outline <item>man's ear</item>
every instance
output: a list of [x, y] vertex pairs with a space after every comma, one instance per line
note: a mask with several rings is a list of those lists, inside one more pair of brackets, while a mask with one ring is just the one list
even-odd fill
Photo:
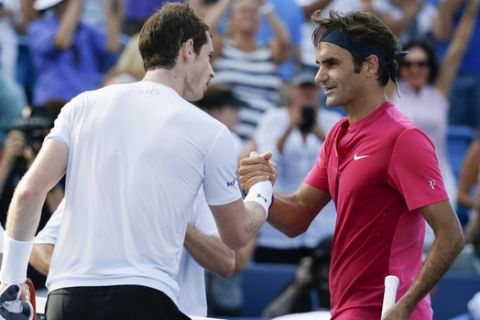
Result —
[[194, 58], [195, 54], [194, 50], [193, 41], [192, 39], [189, 39], [182, 45], [181, 50], [181, 55], [182, 59], [186, 62], [190, 61]]
[[373, 55], [368, 56], [364, 62], [363, 63], [363, 67], [364, 71], [368, 78], [369, 77], [377, 77], [377, 75], [379, 71], [379, 61], [377, 56], [372, 54]]

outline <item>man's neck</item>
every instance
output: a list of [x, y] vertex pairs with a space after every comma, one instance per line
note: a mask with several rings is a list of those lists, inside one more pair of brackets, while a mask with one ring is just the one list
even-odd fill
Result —
[[184, 95], [184, 78], [180, 75], [183, 74], [179, 72], [174, 68], [169, 70], [160, 68], [156, 69], [147, 71], [142, 81], [146, 81], [155, 82], [164, 85], [173, 89], [178, 92], [179, 95], [183, 97]]
[[351, 124], [359, 121], [367, 117], [381, 106], [387, 99], [385, 91], [383, 87], [381, 89], [380, 86], [377, 91], [376, 89], [370, 90], [366, 90], [365, 93], [358, 97], [354, 101], [343, 107], [348, 116], [349, 121]]

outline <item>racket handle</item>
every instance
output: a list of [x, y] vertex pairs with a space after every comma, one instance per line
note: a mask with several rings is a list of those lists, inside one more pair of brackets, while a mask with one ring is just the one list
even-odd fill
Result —
[[388, 310], [391, 307], [395, 304], [396, 300], [396, 296], [399, 283], [399, 278], [396, 276], [392, 275], [388, 275], [385, 279], [385, 288], [381, 315], [383, 318], [383, 316]]

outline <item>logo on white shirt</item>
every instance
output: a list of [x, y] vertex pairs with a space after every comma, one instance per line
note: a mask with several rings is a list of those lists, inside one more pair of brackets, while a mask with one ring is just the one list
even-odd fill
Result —
[[237, 179], [238, 178], [235, 178], [231, 181], [227, 181], [227, 187], [232, 187], [236, 185]]
[[370, 155], [359, 155], [357, 154], [359, 153], [355, 154], [353, 158], [355, 160], [359, 160], [367, 157]]

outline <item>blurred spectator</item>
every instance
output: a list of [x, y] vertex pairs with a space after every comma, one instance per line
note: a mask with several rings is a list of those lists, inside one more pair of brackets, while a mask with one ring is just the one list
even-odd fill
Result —
[[120, 48], [120, 38], [123, 16], [123, 0], [84, 0], [83, 12], [81, 17], [81, 21], [95, 28], [106, 36], [106, 47], [108, 52], [117, 52]]
[[[450, 103], [452, 107], [449, 114], [449, 123], [455, 125], [465, 125], [474, 128], [480, 128], [480, 23], [479, 17], [480, 10], [477, 6], [471, 14], [476, 16], [472, 33], [472, 36], [467, 43], [466, 51], [462, 60], [450, 94]], [[443, 1], [435, 0], [430, 0], [438, 6], [439, 13], [435, 18], [433, 25], [433, 32], [435, 39], [440, 42], [437, 48], [438, 57], [442, 58], [448, 54], [448, 49], [454, 40], [455, 31], [460, 23], [462, 16], [470, 10], [471, 4], [465, 0], [447, 0]]]
[[20, 11], [19, 0], [0, 0], [0, 69], [3, 69], [7, 76], [14, 80], [16, 79], [16, 70], [18, 50], [18, 41], [15, 29], [15, 16]]
[[[36, 0], [33, 7], [41, 13], [41, 18], [30, 23], [28, 27], [28, 41], [33, 62], [38, 77], [35, 84], [33, 102], [34, 106], [61, 106], [80, 92], [95, 89], [99, 81], [98, 69], [100, 62], [107, 58], [106, 41], [102, 34], [90, 26], [79, 21], [81, 2], [76, 0]], [[72, 1], [72, 5], [67, 4]]]
[[26, 102], [20, 87], [0, 69], [0, 160], [2, 157], [2, 152], [5, 142], [5, 140], [9, 130], [17, 119], [19, 118], [21, 111], [26, 104]]
[[106, 85], [120, 83], [127, 83], [141, 80], [145, 74], [145, 71], [139, 49], [139, 34], [134, 34], [130, 39], [126, 46], [121, 53], [116, 63], [109, 71], [106, 75], [103, 85]]
[[374, 11], [379, 17], [392, 31], [399, 39], [402, 44], [405, 44], [413, 40], [417, 40], [428, 41], [430, 44], [432, 40], [431, 30], [434, 17], [437, 15], [437, 7], [430, 2], [423, 0], [373, 0], [372, 6]]
[[[314, 82], [315, 74], [305, 71], [297, 74], [293, 79], [289, 89], [290, 97], [287, 107], [270, 110], [262, 117], [255, 135], [255, 139], [259, 153], [269, 151], [273, 153], [272, 160], [277, 163], [279, 173], [274, 186], [274, 191], [283, 194], [290, 194], [300, 186], [316, 160], [326, 135], [331, 128], [341, 117], [338, 113], [328, 110], [319, 108], [320, 87]], [[324, 238], [333, 235], [336, 216], [336, 212], [332, 201], [316, 217], [306, 232], [294, 238], [290, 238], [269, 224], [263, 225], [258, 236], [254, 257], [255, 262], [274, 263], [289, 263], [298, 264], [301, 258], [311, 254], [314, 247]]]
[[[297, 4], [295, 0], [269, 0], [276, 14], [288, 30], [290, 38], [290, 46], [288, 51], [287, 60], [280, 66], [279, 73], [283, 80], [290, 81], [294, 74], [297, 68], [296, 66], [299, 61], [301, 37], [302, 37], [301, 28], [305, 20], [304, 17], [303, 8]], [[267, 43], [271, 41], [274, 34], [270, 25], [266, 19], [262, 18], [257, 35], [257, 38], [260, 43]]]
[[124, 0], [124, 14], [122, 32], [128, 35], [132, 35], [139, 32], [147, 18], [162, 7], [163, 4], [167, 2], [186, 2], [182, 0]]
[[[433, 49], [429, 47], [427, 43], [418, 41], [411, 42], [403, 48], [410, 53], [400, 60], [400, 80], [398, 85], [399, 93], [393, 97], [394, 104], [404, 113], [408, 116], [424, 131], [434, 144], [440, 168], [446, 189], [453, 206], [456, 207], [457, 192], [457, 184], [451, 167], [449, 163], [447, 152], [447, 142], [448, 112], [449, 108], [448, 97], [452, 84], [465, 50], [466, 44], [471, 35], [473, 25], [475, 21], [475, 14], [478, 4], [478, 0], [468, 0], [470, 6], [458, 27], [447, 54], [438, 69]], [[427, 247], [434, 241], [433, 231], [427, 226], [427, 237], [425, 242]]]
[[475, 187], [478, 187], [477, 182], [477, 177], [479, 176], [480, 162], [480, 134], [476, 139], [472, 141], [466, 153], [462, 167], [459, 177], [458, 184], [458, 194], [457, 199], [459, 204], [471, 209], [473, 208], [475, 199], [471, 193], [475, 191]]
[[[278, 71], [278, 65], [282, 63], [288, 54], [290, 43], [288, 32], [273, 10], [270, 4], [266, 3], [262, 0], [220, 0], [215, 6], [211, 8], [205, 18], [213, 35], [214, 51], [214, 68], [216, 76], [211, 83], [231, 85], [233, 93], [242, 103], [240, 110], [240, 122], [236, 130], [242, 140], [249, 138], [253, 135], [259, 119], [264, 112], [270, 109], [278, 107], [278, 89], [282, 83]], [[256, 34], [260, 21], [260, 15], [266, 15], [275, 36], [269, 44], [257, 43]], [[229, 22], [227, 34], [223, 37], [217, 33], [217, 27], [221, 19], [230, 7], [233, 13]]]
[[262, 316], [270, 318], [292, 313], [302, 313], [317, 310], [330, 310], [329, 275], [332, 237], [328, 237], [318, 243], [310, 256], [302, 258], [296, 272], [295, 278], [286, 287], [265, 309]]

